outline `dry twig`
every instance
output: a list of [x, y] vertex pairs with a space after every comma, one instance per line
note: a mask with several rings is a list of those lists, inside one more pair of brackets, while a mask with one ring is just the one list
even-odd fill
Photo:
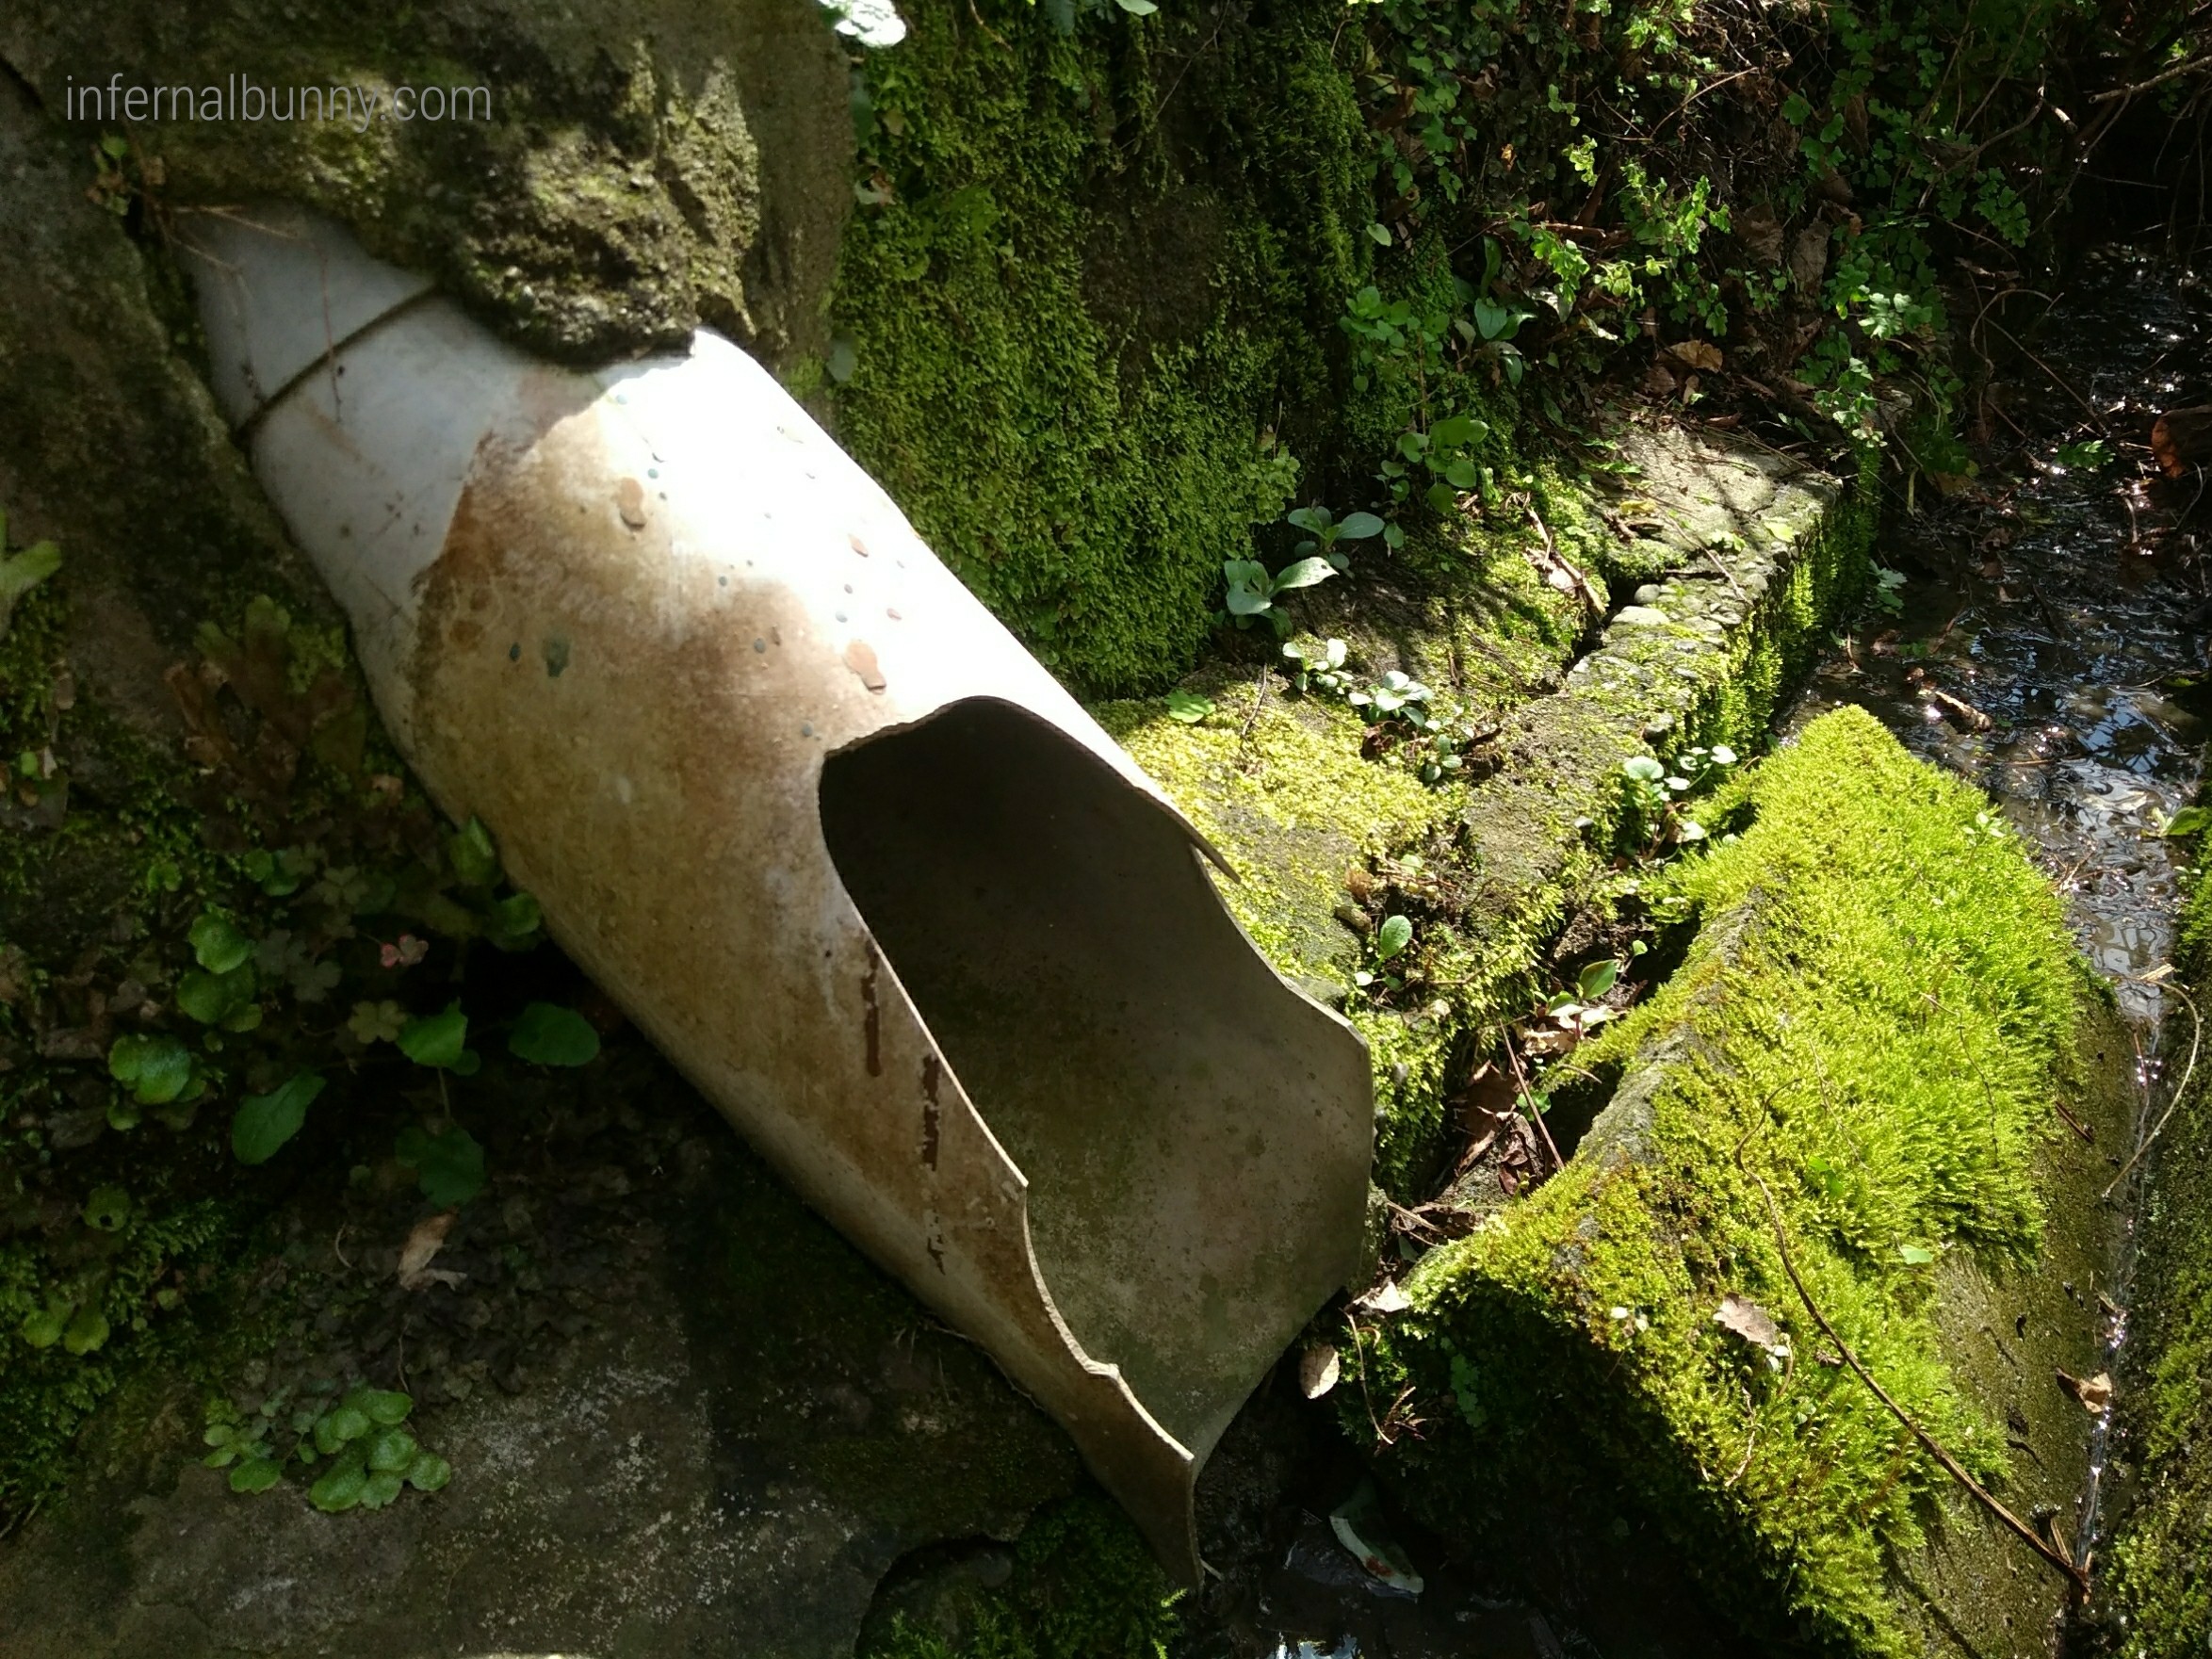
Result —
[[1780, 1206], [1766, 1181], [1745, 1163], [1744, 1151], [1757, 1125], [1736, 1147], [1735, 1161], [1740, 1170], [1758, 1187], [1766, 1204], [1784, 1270], [1805, 1308], [1846, 1364], [1884, 1407], [1911, 1432], [1940, 1466], [1987, 1510], [2069, 1580], [2079, 1601], [2086, 1603], [2091, 1591], [2089, 1575], [1994, 1497], [1881, 1386], [1823, 1312], [1798, 1273], [1789, 1247]]

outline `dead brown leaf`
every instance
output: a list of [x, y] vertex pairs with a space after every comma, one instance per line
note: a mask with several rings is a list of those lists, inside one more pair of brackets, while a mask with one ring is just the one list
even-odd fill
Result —
[[1722, 368], [1724, 360], [1721, 349], [1708, 341], [1692, 339], [1672, 344], [1667, 349], [1670, 355], [1679, 363], [1694, 370], [1716, 372]]
[[460, 1283], [464, 1276], [453, 1271], [433, 1269], [430, 1265], [442, 1249], [456, 1217], [456, 1212], [448, 1211], [431, 1217], [419, 1223], [412, 1229], [402, 1246], [396, 1275], [402, 1290], [413, 1290], [427, 1282], [436, 1282], [451, 1286]]
[[1935, 688], [1926, 688], [1922, 694], [1936, 706], [1946, 717], [1973, 731], [1985, 732], [1992, 729], [1994, 723], [1991, 716], [1958, 697]]
[[1771, 1355], [1780, 1356], [1787, 1353], [1789, 1346], [1786, 1337], [1769, 1312], [1757, 1303], [1731, 1293], [1724, 1297], [1713, 1316], [1715, 1322], [1745, 1341]]
[[2111, 1403], [2113, 1385], [2108, 1374], [2101, 1372], [2086, 1378], [2075, 1377], [2062, 1370], [2057, 1370], [2055, 1374], [2059, 1387], [2092, 1415], [2102, 1414]]
[[1761, 203], [1735, 216], [1733, 226], [1736, 236], [1761, 263], [1770, 268], [1778, 267], [1782, 261], [1785, 240], [1783, 226], [1770, 203]]
[[1789, 260], [1790, 270], [1800, 291], [1809, 294], [1817, 293], [1828, 264], [1830, 229], [1825, 222], [1817, 222], [1799, 233], [1792, 248]]
[[2184, 478], [2195, 464], [2212, 459], [2212, 405], [2169, 411], [2161, 415], [2152, 426], [2151, 446], [2157, 461], [2170, 478]]

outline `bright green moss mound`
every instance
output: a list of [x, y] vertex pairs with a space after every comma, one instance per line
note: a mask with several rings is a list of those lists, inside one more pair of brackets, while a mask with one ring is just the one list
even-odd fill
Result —
[[[2140, 1468], [2138, 1496], [2120, 1525], [2108, 1556], [2106, 1600], [2125, 1616], [2124, 1635], [2114, 1647], [2132, 1659], [2206, 1651], [2212, 1645], [2212, 1112], [2207, 1112], [2206, 1057], [2202, 1051], [2189, 1095], [2165, 1130], [2142, 1218], [2142, 1244], [2130, 1348], [2149, 1358], [2142, 1374], [2127, 1377], [2122, 1406], [2129, 1450]], [[2212, 984], [2212, 885], [2200, 875], [2182, 920], [2177, 956], [2201, 1011]], [[2199, 871], [2212, 857], [2212, 835], [2196, 845]]]
[[1325, 417], [1336, 318], [1361, 268], [1352, 228], [1366, 222], [1364, 137], [1348, 81], [1328, 61], [1338, 13], [1310, 3], [1266, 7], [1191, 60], [1196, 24], [1093, 10], [1064, 35], [1045, 5], [923, 0], [904, 43], [868, 57], [860, 113], [866, 185], [839, 254], [832, 360], [840, 438], [902, 505], [931, 546], [1062, 678], [1093, 694], [1159, 688], [1188, 669], [1221, 598], [1223, 560], [1251, 557], [1251, 526], [1278, 517], [1291, 499], [1298, 466], [1273, 433], [1284, 409], [1308, 421]]
[[[1749, 830], [1654, 883], [1704, 919], [1686, 963], [1647, 1005], [1585, 1055], [1595, 1074], [1620, 1085], [1568, 1169], [1471, 1237], [1427, 1257], [1408, 1285], [1414, 1309], [1364, 1340], [1365, 1389], [1348, 1391], [1354, 1427], [1368, 1427], [1360, 1400], [1388, 1401], [1411, 1383], [1423, 1436], [1399, 1438], [1383, 1465], [1440, 1529], [1560, 1456], [1595, 1458], [1660, 1520], [1749, 1627], [1822, 1651], [1858, 1654], [1914, 1651], [1886, 1578], [1895, 1554], [1924, 1543], [1935, 1504], [1953, 1502], [1946, 1479], [1848, 1370], [1818, 1359], [1825, 1343], [1789, 1285], [1754, 1174], [1776, 1193], [1797, 1264], [1825, 1311], [1895, 1397], [1987, 1481], [2005, 1475], [2004, 1428], [1969, 1403], [1944, 1354], [1938, 1285], [1957, 1273], [2023, 1261], [2037, 1249], [2042, 1211], [2034, 1171], [2089, 986], [2055, 896], [1976, 792], [1912, 759], [1867, 715], [1849, 708], [1823, 718], [1753, 776]], [[1794, 1357], [1781, 1362], [1714, 1322], [1729, 1293], [1757, 1302], [1785, 1332]]]

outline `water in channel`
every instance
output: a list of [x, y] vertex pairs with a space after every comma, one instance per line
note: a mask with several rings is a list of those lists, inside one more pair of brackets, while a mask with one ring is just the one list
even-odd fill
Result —
[[[1792, 728], [1844, 702], [1865, 708], [1924, 758], [1971, 780], [1991, 795], [2061, 890], [2081, 949], [2114, 986], [2134, 1039], [2139, 1143], [2180, 1081], [2169, 1057], [2191, 1049], [2191, 1017], [2160, 982], [2171, 950], [2189, 844], [2158, 832], [2197, 792], [2205, 731], [2195, 708], [2206, 684], [2207, 574], [2198, 557], [2204, 473], [2168, 480], [2150, 452], [2149, 434], [2160, 412], [2212, 402], [2212, 287], [2175, 263], [2129, 248], [2092, 250], [2063, 294], [2010, 301], [2010, 325], [2026, 342], [1987, 419], [1997, 440], [1981, 474], [1950, 493], [1918, 480], [1910, 511], [1891, 503], [1877, 551], [1884, 594], [1816, 673], [1790, 721]], [[2132, 1222], [2147, 1163], [2139, 1163], [2112, 1196], [2107, 1343], [2114, 1359], [2125, 1332]], [[2099, 1544], [2110, 1410], [2095, 1423], [2090, 1485], [2074, 1520], [2077, 1553]], [[2049, 306], [2032, 334], [2020, 322]]]

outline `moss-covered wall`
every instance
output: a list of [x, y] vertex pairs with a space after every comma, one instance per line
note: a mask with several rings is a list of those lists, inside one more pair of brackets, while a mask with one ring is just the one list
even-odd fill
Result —
[[1269, 0], [1226, 28], [1201, 15], [1135, 19], [1114, 8], [1062, 12], [1018, 0], [919, 0], [906, 41], [861, 60], [854, 92], [863, 150], [859, 204], [845, 237], [834, 304], [837, 343], [823, 362], [841, 438], [902, 505], [935, 549], [1063, 678], [1092, 693], [1157, 689], [1187, 670], [1219, 604], [1223, 561], [1251, 556], [1253, 525], [1279, 518], [1315, 446], [1328, 442], [1338, 315], [1365, 266], [1368, 182], [1360, 115], [1330, 54], [1342, 12], [1316, 0]]
[[[2074, 1141], [2051, 1102], [2057, 1093], [2109, 1133], [2123, 1105], [2096, 1083], [2096, 1061], [2116, 1057], [2106, 1004], [2074, 952], [2055, 894], [1977, 794], [1911, 759], [1866, 715], [1852, 709], [1826, 717], [1762, 767], [1748, 789], [1752, 827], [1703, 856], [1687, 855], [1646, 890], [1701, 914], [1704, 929], [1684, 965], [1650, 1001], [1575, 1059], [1614, 1095], [1566, 1170], [1462, 1240], [1429, 1254], [1406, 1284], [1413, 1308], [1394, 1321], [1356, 1314], [1358, 1382], [1342, 1412], [1356, 1436], [1375, 1435], [1371, 1403], [1408, 1399], [1377, 1455], [1384, 1472], [1433, 1526], [1465, 1528], [1559, 1456], [1595, 1464], [1674, 1538], [1716, 1599], [1763, 1634], [1826, 1653], [1916, 1653], [1944, 1622], [1982, 1642], [2034, 1624], [2061, 1602], [2064, 1583], [1976, 1512], [1837, 1356], [1793, 1290], [1760, 1182], [1776, 1196], [1796, 1266], [1830, 1321], [1916, 1421], [2016, 1504], [2071, 1503], [2086, 1460], [2087, 1419], [2045, 1383], [2053, 1359], [2079, 1372], [2096, 1356], [2095, 1326], [2056, 1281], [2092, 1282], [2099, 1157]], [[1772, 1320], [1768, 1349], [1716, 1321], [1731, 1295]], [[2000, 1364], [1981, 1328], [2017, 1316], [2015, 1370]]]

